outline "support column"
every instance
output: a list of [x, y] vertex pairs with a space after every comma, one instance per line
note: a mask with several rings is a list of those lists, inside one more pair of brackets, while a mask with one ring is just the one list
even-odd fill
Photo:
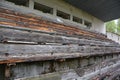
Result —
[[34, 1], [33, 0], [29, 0], [29, 7], [30, 9], [34, 9]]
[[53, 15], [56, 16], [57, 16], [57, 9], [55, 8], [53, 8]]
[[10, 65], [8, 64], [6, 64], [5, 69], [5, 80], [10, 80], [10, 75], [11, 77], [10, 72]]
[[70, 14], [70, 21], [73, 21], [73, 16], [74, 15]]

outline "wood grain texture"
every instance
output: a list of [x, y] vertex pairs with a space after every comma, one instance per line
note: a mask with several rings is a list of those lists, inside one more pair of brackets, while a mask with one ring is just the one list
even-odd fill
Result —
[[120, 46], [115, 43], [107, 42], [103, 42], [99, 40], [95, 40], [91, 38], [91, 40], [82, 38], [69, 37], [57, 35], [53, 35], [40, 33], [29, 31], [25, 31], [12, 29], [0, 28], [0, 40], [1, 42], [16, 41], [32, 42], [43, 43], [52, 43], [67, 44], [72, 44], [83, 45], [87, 45], [102, 46], [113, 46], [113, 47], [117, 46], [115, 47]]
[[89, 37], [97, 38], [103, 40], [109, 40], [107, 39], [106, 38], [106, 37], [102, 35], [97, 33], [95, 35], [94, 32], [91, 32], [88, 30], [89, 31], [81, 29], [74, 27], [69, 26], [62, 24], [55, 23], [51, 21], [47, 21], [47, 18], [45, 21], [45, 19], [38, 16], [34, 16], [27, 14], [22, 14], [22, 12], [20, 13], [16, 11], [9, 10], [2, 8], [0, 8], [1, 14], [0, 12], [0, 17], [5, 19], [7, 20], [2, 20], [1, 19], [0, 24], [10, 25], [14, 27], [17, 26], [28, 28], [40, 30], [50, 32], [62, 33], [72, 35], [81, 35]]

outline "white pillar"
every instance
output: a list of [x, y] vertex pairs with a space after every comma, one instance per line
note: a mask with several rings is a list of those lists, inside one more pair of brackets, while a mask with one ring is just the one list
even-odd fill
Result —
[[57, 9], [55, 8], [53, 8], [53, 15], [56, 16], [57, 14]]
[[34, 1], [33, 0], [29, 0], [29, 7], [30, 9], [34, 9]]

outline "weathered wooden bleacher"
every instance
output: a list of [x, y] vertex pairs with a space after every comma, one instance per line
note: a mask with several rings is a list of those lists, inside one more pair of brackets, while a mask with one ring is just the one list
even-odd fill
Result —
[[[74, 74], [73, 77], [76, 80], [80, 80], [81, 77], [86, 76], [88, 76], [85, 78], [90, 78], [91, 80], [97, 76], [95, 75], [99, 76], [96, 78], [104, 78], [104, 76], [108, 75], [108, 72], [111, 69], [111, 75], [113, 71], [117, 69], [120, 64], [118, 64], [120, 56], [120, 45], [109, 39], [107, 39], [105, 35], [99, 33], [84, 29], [80, 29], [80, 28], [63, 23], [62, 24], [43, 17], [31, 14], [27, 14], [19, 11], [20, 10], [13, 10], [2, 6], [0, 9], [0, 63], [1, 67], [0, 71], [2, 71], [1, 75], [1, 79], [11, 80], [24, 78], [24, 80], [28, 80], [27, 78], [39, 76], [40, 80], [44, 80], [46, 78], [40, 75], [46, 75], [50, 80], [61, 80], [65, 73], [67, 74], [72, 73]], [[49, 73], [53, 74], [52, 79], [50, 79], [52, 77], [48, 77]], [[111, 68], [111, 63], [114, 65], [116, 63], [112, 70]], [[65, 80], [68, 80], [66, 79], [73, 76], [68, 75]], [[92, 73], [94, 74], [90, 76], [86, 73]], [[101, 70], [101, 75], [99, 75], [100, 71], [96, 72], [97, 70]], [[35, 78], [31, 78], [30, 80], [35, 80]], [[22, 69], [26, 70], [22, 72]], [[27, 70], [28, 66], [30, 68]], [[108, 67], [105, 66], [110, 66], [110, 68]], [[36, 71], [32, 73], [32, 71]]]

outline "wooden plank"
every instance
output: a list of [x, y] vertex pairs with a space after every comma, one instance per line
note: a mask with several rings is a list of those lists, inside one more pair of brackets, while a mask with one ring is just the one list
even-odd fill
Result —
[[[44, 32], [42, 31], [49, 33], [47, 32], [54, 34], [55, 34], [59, 35], [57, 34], [62, 35], [70, 36], [82, 38], [91, 39], [91, 38], [95, 40], [99, 40], [99, 39], [98, 39], [94, 37], [89, 36], [80, 34], [79, 35], [75, 34], [67, 34], [67, 29], [65, 32], [65, 29], [63, 33], [63, 30], [53, 29], [56, 31], [50, 30], [53, 28], [46, 28], [42, 26], [41, 27], [34, 25], [35, 26], [30, 25], [29, 28], [25, 26], [22, 26], [19, 21], [17, 24], [17, 22], [10, 20], [0, 20], [0, 24], [5, 24], [3, 25], [15, 27], [18, 26], [30, 29], [38, 30]], [[100, 40], [103, 41], [111, 41], [107, 39], [106, 40], [102, 39], [101, 39]], [[61, 32], [62, 30], [62, 34]], [[21, 21], [21, 23], [22, 23], [22, 22]]]
[[4, 56], [7, 52], [7, 54], [11, 54], [12, 56], [12, 54], [16, 55], [21, 54], [37, 54], [52, 53], [50, 54], [59, 53], [70, 53], [68, 54], [75, 53], [86, 53], [90, 54], [94, 53], [98, 54], [101, 53], [99, 54], [114, 53], [118, 53], [120, 52], [120, 48], [114, 47], [98, 47], [86, 46], [70, 45], [65, 45], [61, 46], [57, 45], [31, 45], [17, 44], [19, 45], [15, 44], [0, 44], [0, 51], [1, 55], [3, 54]]
[[[33, 29], [37, 28], [35, 29], [46, 30], [50, 32], [51, 31], [55, 31], [61, 33], [72, 34], [73, 35], [74, 34], [79, 35], [83, 34], [82, 35], [93, 37], [97, 37], [96, 38], [107, 40], [106, 39], [104, 36], [97, 34], [95, 34], [91, 32], [83, 30], [73, 27], [63, 25], [50, 22], [40, 19], [39, 19], [32, 17], [30, 19], [26, 17], [28, 15], [18, 13], [18, 12], [13, 11], [4, 9], [1, 9], [1, 17], [4, 18], [10, 19], [16, 21], [14, 22], [18, 24], [15, 25], [18, 25], [22, 27], [34, 28], [33, 27], [35, 28]], [[44, 29], [40, 28], [41, 27], [45, 28]], [[23, 16], [25, 17], [22, 17]], [[19, 24], [20, 23], [22, 24]], [[39, 29], [38, 27], [39, 26]]]
[[71, 44], [86, 45], [90, 45], [105, 46], [114, 46], [112, 47], [116, 46], [120, 46], [109, 42], [104, 42], [93, 40], [84, 39], [80, 39], [72, 37], [68, 37], [55, 35], [52, 35], [40, 33], [29, 31], [31, 32], [27, 31], [24, 31], [20, 30], [10, 29], [0, 28], [0, 40], [1, 42], [14, 41], [23, 41], [30, 42], [45, 43], [54, 43], [67, 44]]
[[[24, 28], [16, 26], [12, 27], [14, 26], [5, 25], [1, 25], [0, 23], [0, 28], [5, 28], [12, 29], [25, 31], [32, 32], [43, 33], [52, 35], [61, 36], [71, 37], [78, 38], [82, 39], [80, 38], [85, 39], [92, 40], [105, 42], [108, 41], [106, 42], [116, 43], [110, 40], [103, 40], [95, 38], [82, 35], [73, 35], [61, 33], [52, 32], [48, 32], [41, 30], [43, 31], [39, 30], [32, 29], [26, 28]], [[5, 22], [5, 21], [4, 20], [4, 22]], [[7, 24], [8, 24], [8, 23], [7, 22]], [[10, 24], [11, 24], [11, 23], [10, 22]]]
[[[85, 57], [84, 58], [86, 57], [87, 58], [91, 56], [100, 56], [107, 55], [111, 55], [111, 53], [96, 53], [98, 54], [94, 53], [51, 53], [53, 54], [49, 53], [39, 54], [40, 53], [30, 54], [31, 53], [27, 54], [10, 54], [6, 53], [5, 55], [0, 55], [0, 64], [4, 64], [8, 63], [6, 64], [16, 63], [27, 62], [42, 61], [54, 60], [57, 61], [65, 61], [67, 59], [81, 58]], [[120, 59], [117, 58], [115, 58], [111, 60], [106, 60], [106, 63], [110, 62], [108, 61], [114, 62]], [[112, 53], [115, 54], [119, 54], [117, 53]], [[96, 65], [95, 63], [94, 67]]]
[[[112, 73], [108, 80], [120, 80], [120, 69], [115, 71], [113, 72], [115, 73]], [[118, 79], [118, 77], [119, 77], [119, 78]]]
[[[100, 75], [99, 78], [101, 80], [102, 80], [106, 79], [107, 76], [107, 79], [108, 80], [116, 80], [114, 78], [118, 75], [120, 75], [120, 69], [119, 68], [120, 66], [119, 65], [117, 66], [113, 68], [113, 67], [108, 71], [105, 73]], [[116, 60], [116, 62], [117, 62], [117, 61]]]

